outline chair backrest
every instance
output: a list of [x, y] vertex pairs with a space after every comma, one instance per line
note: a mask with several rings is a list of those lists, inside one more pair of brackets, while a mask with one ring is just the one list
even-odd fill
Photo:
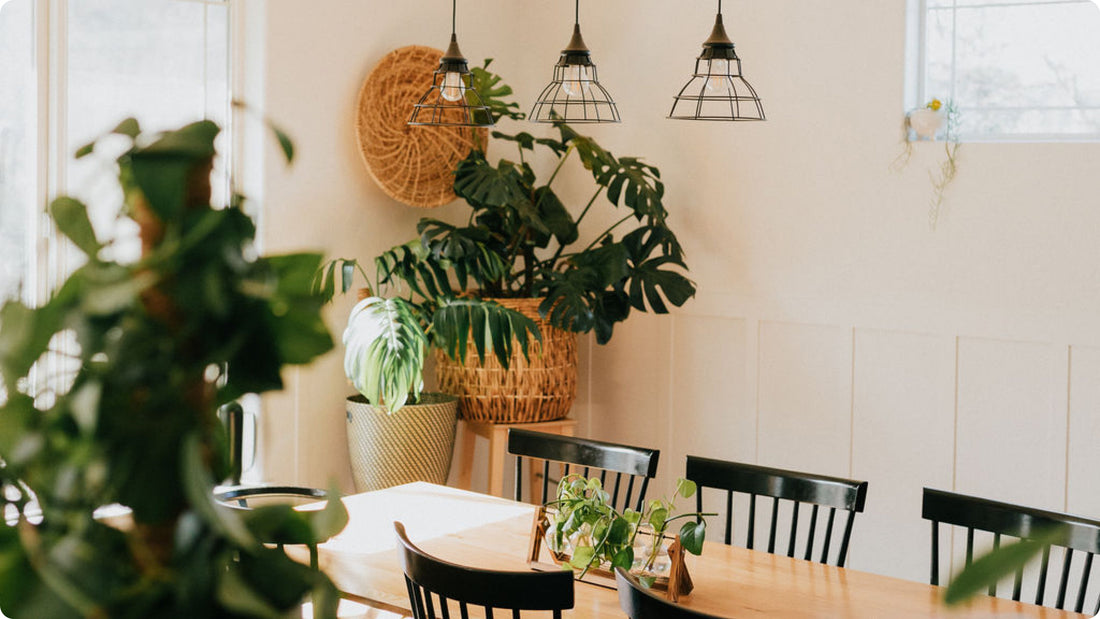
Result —
[[[837, 511], [847, 512], [841, 524], [841, 538], [836, 556], [835, 564], [841, 567], [845, 565], [855, 514], [864, 510], [868, 483], [864, 482], [700, 457], [688, 455], [685, 476], [700, 487], [697, 497], [697, 510], [703, 512], [703, 487], [726, 490], [726, 511], [725, 544], [731, 544], [733, 537], [733, 494], [740, 493], [749, 495], [748, 529], [746, 546], [752, 550], [755, 546], [757, 497], [772, 498], [767, 552], [775, 554], [779, 523], [780, 500], [793, 501], [786, 551], [787, 556], [813, 560], [819, 517], [825, 517], [823, 536], [817, 561], [828, 564], [837, 522]], [[807, 532], [800, 552], [798, 541], [799, 509], [803, 503], [812, 506]], [[827, 518], [820, 513], [823, 507], [827, 512]]]
[[[515, 467], [516, 477], [514, 498], [518, 501], [522, 500], [522, 467], [524, 457], [542, 459], [541, 503], [545, 503], [549, 497], [550, 461], [564, 464], [563, 474], [579, 473], [587, 477], [598, 475], [604, 487], [612, 496], [611, 505], [617, 509], [629, 507], [642, 511], [649, 482], [656, 474], [659, 457], [659, 450], [511, 428], [508, 437], [508, 452], [516, 457]], [[536, 494], [532, 488], [531, 497], [535, 498]]]
[[450, 617], [456, 605], [460, 617], [467, 618], [469, 606], [483, 607], [486, 619], [492, 619], [494, 609], [508, 611], [507, 615], [513, 618], [521, 617], [520, 611], [550, 611], [555, 619], [560, 619], [563, 611], [574, 606], [573, 572], [567, 571], [535, 572], [531, 571], [511, 572], [494, 571], [467, 567], [443, 561], [424, 552], [409, 540], [402, 522], [395, 522], [394, 527], [398, 542], [414, 619], [433, 619]]
[[616, 577], [620, 606], [629, 619], [719, 619], [715, 616], [690, 609], [660, 597], [641, 585], [637, 579], [621, 568], [616, 568]]
[[[1019, 539], [1030, 539], [1055, 527], [1061, 527], [1065, 534], [1058, 546], [1063, 549], [1062, 569], [1054, 606], [1064, 610], [1071, 576], [1072, 561], [1075, 550], [1084, 553], [1084, 562], [1077, 585], [1074, 608], [1076, 612], [1083, 612], [1094, 554], [1100, 553], [1100, 522], [1067, 514], [1036, 509], [939, 490], [923, 488], [922, 517], [932, 522], [931, 568], [930, 579], [932, 585], [939, 585], [939, 523], [967, 528], [965, 565], [972, 563], [976, 530], [993, 533], [993, 548], [999, 547], [1003, 536]], [[1043, 548], [1034, 601], [1035, 605], [1044, 605], [1050, 564], [1051, 545]], [[1012, 600], [1020, 601], [1025, 573], [1021, 568], [1014, 576]], [[996, 583], [988, 589], [989, 595], [996, 595]], [[1099, 598], [1093, 614], [1100, 613]]]

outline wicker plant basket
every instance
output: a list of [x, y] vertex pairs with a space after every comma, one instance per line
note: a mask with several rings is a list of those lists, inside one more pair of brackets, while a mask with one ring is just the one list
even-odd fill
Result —
[[347, 398], [347, 434], [355, 485], [358, 492], [372, 491], [416, 481], [425, 481], [438, 484], [446, 484], [452, 458], [457, 420], [458, 400], [453, 396], [440, 393], [423, 393], [418, 404], [407, 405], [391, 415], [376, 409], [360, 395]]
[[486, 354], [485, 364], [480, 363], [474, 346], [469, 347], [464, 363], [458, 363], [437, 350], [437, 375], [441, 390], [459, 396], [461, 418], [473, 421], [496, 423], [528, 423], [557, 420], [567, 416], [576, 397], [577, 371], [577, 334], [553, 327], [539, 318], [538, 307], [542, 299], [531, 299], [494, 299], [501, 305], [519, 311], [537, 322], [543, 339], [541, 345], [536, 341], [531, 342], [529, 360], [525, 360], [517, 344], [512, 357], [509, 369], [505, 370], [494, 356]]

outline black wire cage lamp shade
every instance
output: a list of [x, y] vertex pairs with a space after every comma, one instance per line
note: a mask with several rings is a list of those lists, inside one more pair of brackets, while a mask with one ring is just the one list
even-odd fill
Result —
[[674, 103], [669, 115], [669, 119], [721, 121], [764, 121], [765, 116], [761, 101], [756, 91], [742, 75], [741, 60], [736, 53], [734, 44], [728, 36], [724, 27], [721, 9], [721, 0], [719, 0], [716, 21], [710, 36], [703, 44], [703, 51], [697, 59], [693, 76], [674, 98]]
[[607, 91], [599, 82], [596, 65], [592, 61], [591, 54], [582, 37], [579, 22], [579, 0], [575, 0], [575, 30], [568, 45], [563, 51], [554, 69], [553, 79], [543, 90], [535, 103], [529, 116], [531, 122], [551, 123], [562, 122], [577, 123], [619, 123], [621, 119], [615, 102]]
[[408, 125], [427, 126], [490, 127], [495, 125], [490, 109], [472, 83], [472, 79], [467, 60], [462, 54], [458, 45], [455, 30], [456, 0], [452, 0], [452, 32], [449, 46], [440, 60], [440, 64], [433, 76], [433, 84], [414, 106]]

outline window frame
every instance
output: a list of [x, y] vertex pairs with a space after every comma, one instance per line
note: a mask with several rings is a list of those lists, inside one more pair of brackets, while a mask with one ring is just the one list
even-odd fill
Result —
[[[45, 303], [82, 258], [80, 254], [63, 239], [46, 213], [46, 208], [56, 197], [69, 193], [69, 167], [73, 159], [68, 128], [69, 95], [68, 90], [68, 0], [27, 0], [31, 6], [32, 51], [35, 80], [35, 129], [29, 135], [34, 145], [34, 189], [25, 229], [27, 266], [22, 274], [22, 286], [18, 298], [31, 307]], [[233, 189], [262, 187], [262, 165], [242, 166], [242, 152], [255, 142], [253, 124], [233, 102], [242, 94], [255, 106], [261, 105], [262, 83], [248, 77], [244, 67], [254, 68], [255, 60], [245, 49], [246, 36], [252, 36], [255, 27], [248, 26], [246, 15], [262, 12], [262, 7], [252, 9], [249, 0], [166, 0], [175, 2], [224, 7], [227, 21], [226, 110], [222, 129], [226, 136], [224, 149], [226, 177], [233, 173], [237, 187], [225, 187], [225, 203]], [[34, 367], [30, 377], [36, 392], [55, 385], [47, 384], [60, 374], [60, 355], [46, 355], [44, 367]], [[254, 421], [250, 438], [254, 447], [258, 438], [256, 423], [261, 407], [260, 397], [248, 396], [241, 401]], [[245, 476], [252, 481], [262, 475], [262, 462], [254, 456]], [[259, 226], [260, 213], [252, 212]], [[257, 250], [262, 236], [257, 235]]]
[[[908, 0], [906, 8], [906, 58], [904, 95], [905, 109], [910, 110], [922, 107], [934, 96], [953, 98], [954, 93], [926, 93], [927, 74], [926, 67], [927, 16], [929, 11], [928, 0]], [[963, 133], [958, 136], [959, 142], [972, 143], [1100, 143], [1100, 129], [1090, 134], [1072, 133], [1004, 133], [981, 135]], [[1003, 6], [1056, 4], [1094, 4], [1100, 10], [1100, 4], [1093, 0], [1062, 0], [1006, 3], [988, 0], [986, 4], [951, 8], [955, 13], [961, 8], [987, 8], [991, 6]], [[1100, 109], [1096, 107], [1063, 107], [1060, 109], [1085, 110]], [[1059, 109], [1053, 106], [1048, 108], [1033, 107], [1017, 109], [1035, 110]], [[956, 66], [954, 48], [952, 54], [952, 73]], [[959, 108], [964, 114], [967, 109], [992, 109], [988, 108]], [[952, 46], [956, 45], [956, 38], [952, 36]], [[953, 87], [956, 81], [953, 75], [951, 81]]]

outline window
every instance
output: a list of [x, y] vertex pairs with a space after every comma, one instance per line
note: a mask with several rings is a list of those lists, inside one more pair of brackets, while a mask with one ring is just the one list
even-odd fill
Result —
[[[86, 203], [99, 237], [116, 239], [114, 259], [136, 259], [140, 248], [135, 224], [115, 219], [123, 197], [118, 187], [104, 172], [113, 170], [101, 156], [75, 160], [72, 155], [81, 146], [111, 130], [122, 119], [133, 115], [147, 131], [165, 130], [206, 117], [227, 128], [231, 118], [230, 57], [230, 7], [227, 0], [0, 0], [0, 302], [17, 296], [31, 304], [42, 302], [67, 274], [79, 266], [82, 255], [58, 239], [44, 214], [46, 205], [56, 195], [73, 195]], [[31, 389], [40, 394], [48, 382], [64, 380], [63, 355], [51, 354], [38, 365]], [[216, 200], [229, 201], [227, 154], [231, 141], [223, 131], [212, 184]]]
[[934, 98], [952, 101], [958, 111], [959, 135], [963, 140], [1100, 140], [1100, 46], [1100, 11], [1092, 0], [911, 0], [910, 66], [909, 107], [917, 107]]
[[[59, 280], [77, 266], [78, 255], [57, 242], [41, 213], [52, 196], [69, 193], [86, 202], [100, 236], [121, 239], [136, 237], [136, 231], [113, 219], [122, 198], [114, 182], [105, 182], [103, 159], [73, 160], [75, 149], [110, 130], [122, 117], [135, 116], [146, 130], [162, 130], [205, 117], [225, 126], [230, 117], [229, 56], [229, 6], [224, 0], [0, 0], [0, 300], [20, 294], [29, 302], [40, 301]], [[218, 160], [214, 184], [216, 195], [227, 197], [227, 165]], [[136, 242], [120, 242], [117, 258], [136, 256]], [[222, 153], [230, 142], [223, 136]]]
[[31, 232], [36, 201], [37, 119], [36, 92], [38, 82], [34, 49], [34, 16], [32, 4], [26, 0], [15, 2], [0, 0], [0, 299], [10, 298], [19, 292], [20, 282], [28, 279], [34, 236]]

